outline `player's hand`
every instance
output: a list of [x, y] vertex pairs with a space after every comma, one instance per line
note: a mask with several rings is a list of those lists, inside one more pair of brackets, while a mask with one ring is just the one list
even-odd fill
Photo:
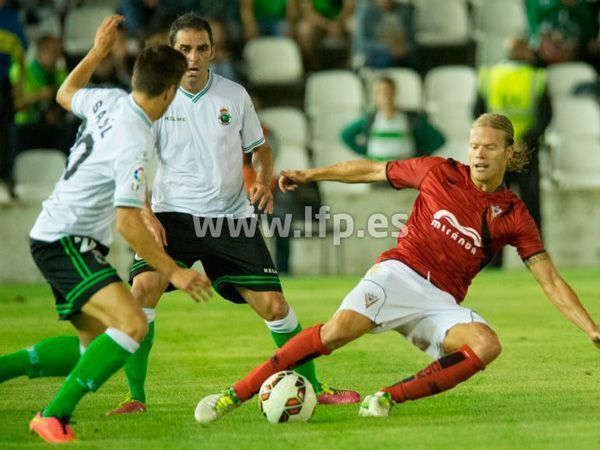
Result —
[[150, 231], [155, 240], [161, 247], [165, 247], [168, 245], [166, 236], [166, 232], [163, 225], [161, 223], [156, 217], [153, 212], [148, 209], [144, 208], [142, 215], [144, 223], [149, 231]]
[[109, 54], [117, 39], [118, 33], [118, 26], [124, 19], [124, 17], [120, 15], [112, 15], [105, 18], [97, 30], [93, 48], [103, 58]]
[[273, 204], [274, 206], [273, 194], [269, 186], [259, 182], [256, 182], [250, 187], [249, 192], [249, 200], [252, 205], [257, 205], [258, 209], [263, 212], [269, 214], [273, 213]]
[[293, 191], [297, 189], [298, 185], [306, 183], [306, 175], [304, 171], [292, 170], [282, 170], [278, 182], [280, 190], [283, 192]]
[[185, 269], [178, 267], [172, 274], [169, 280], [174, 287], [188, 293], [194, 301], [198, 302], [202, 301], [207, 302], [212, 297], [211, 284], [210, 280], [196, 271], [191, 269]]

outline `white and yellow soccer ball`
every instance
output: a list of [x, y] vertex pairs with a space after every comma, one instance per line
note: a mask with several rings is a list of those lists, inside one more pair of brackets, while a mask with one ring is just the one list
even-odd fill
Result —
[[270, 376], [262, 385], [259, 392], [258, 399], [259, 408], [264, 417], [271, 423], [294, 422], [306, 422], [312, 417], [317, 403], [317, 399], [313, 388], [310, 382], [304, 376], [292, 371], [281, 371]]

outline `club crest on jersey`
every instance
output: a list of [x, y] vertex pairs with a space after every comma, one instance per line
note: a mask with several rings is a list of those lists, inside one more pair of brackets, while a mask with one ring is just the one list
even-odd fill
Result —
[[497, 217], [504, 212], [503, 211], [498, 205], [492, 205], [490, 212], [491, 221]]
[[433, 216], [431, 223], [432, 227], [440, 231], [475, 256], [477, 248], [482, 248], [482, 239], [479, 233], [473, 228], [461, 225], [454, 214], [446, 210], [438, 210]]
[[231, 116], [228, 109], [225, 107], [221, 107], [219, 111], [219, 114], [218, 119], [220, 124], [223, 125], [229, 125], [231, 121]]
[[138, 191], [141, 185], [142, 186], [143, 186], [144, 180], [144, 167], [138, 166], [140, 167], [135, 168], [133, 172], [132, 180], [131, 185], [131, 190], [134, 191]]
[[375, 294], [371, 293], [365, 293], [364, 297], [365, 303], [365, 307], [368, 308], [377, 302], [379, 299]]

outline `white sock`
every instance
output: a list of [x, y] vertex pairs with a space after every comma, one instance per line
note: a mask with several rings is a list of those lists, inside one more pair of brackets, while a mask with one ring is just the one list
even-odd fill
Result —
[[86, 346], [84, 346], [81, 342], [79, 343], [80, 355], [83, 355], [84, 354], [86, 350]]
[[146, 315], [147, 321], [148, 323], [152, 323], [155, 319], [156, 315], [156, 312], [154, 308], [143, 307], [142, 309], [145, 315]]
[[289, 333], [293, 331], [297, 328], [298, 324], [298, 320], [296, 315], [293, 309], [290, 306], [288, 313], [286, 317], [282, 319], [273, 321], [265, 321], [266, 325], [272, 332], [280, 334]]
[[128, 335], [122, 331], [115, 328], [108, 328], [105, 333], [107, 335], [121, 347], [128, 352], [132, 354], [136, 352], [140, 345], [138, 342], [133, 339]]

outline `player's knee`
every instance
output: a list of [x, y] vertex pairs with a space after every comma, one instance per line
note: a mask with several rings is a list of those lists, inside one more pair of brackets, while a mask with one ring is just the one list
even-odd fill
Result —
[[344, 319], [337, 316], [335, 316], [324, 324], [321, 330], [321, 340], [324, 346], [332, 350], [336, 349], [343, 346], [354, 339], [350, 326]]
[[268, 295], [265, 300], [264, 306], [261, 312], [262, 318], [268, 322], [274, 321], [281, 320], [287, 317], [289, 309], [289, 307], [282, 295], [275, 294], [273, 295]]
[[140, 342], [144, 339], [148, 331], [148, 323], [146, 317], [141, 310], [127, 314], [123, 314], [121, 319], [117, 325], [116, 323], [116, 328], [128, 335], [135, 341]]
[[140, 306], [153, 308], [157, 305], [158, 301], [164, 290], [155, 272], [145, 272], [135, 277], [133, 283], [131, 290], [132, 295]]
[[486, 366], [489, 364], [499, 356], [502, 350], [501, 344], [495, 332], [485, 325], [481, 325], [474, 328], [472, 335], [470, 336], [468, 344]]

